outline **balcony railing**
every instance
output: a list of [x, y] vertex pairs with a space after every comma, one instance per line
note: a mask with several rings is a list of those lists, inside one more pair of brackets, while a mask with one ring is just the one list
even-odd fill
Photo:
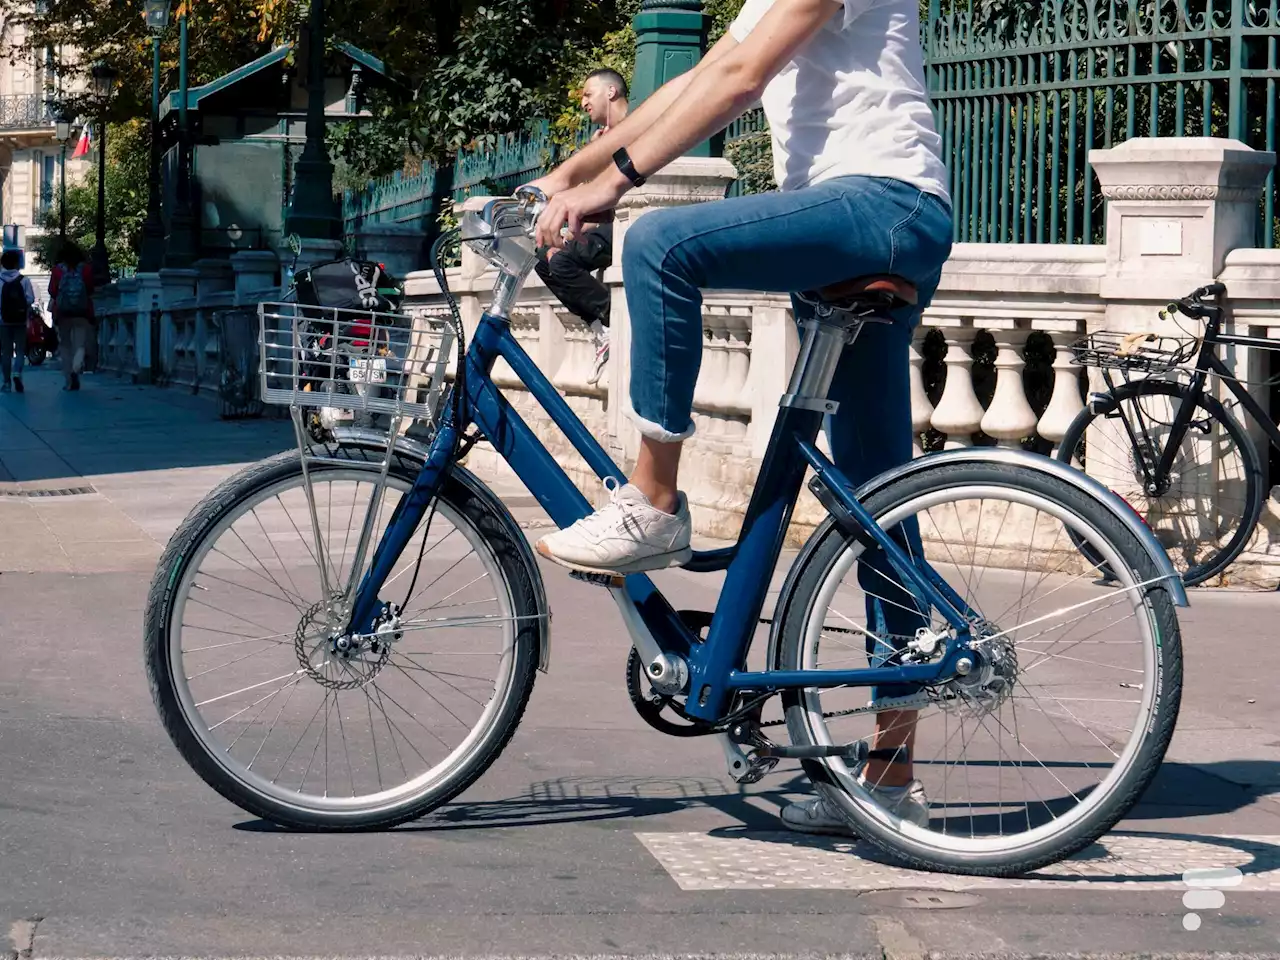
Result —
[[12, 94], [0, 96], [0, 130], [19, 130], [40, 128], [54, 125], [52, 107], [39, 94]]

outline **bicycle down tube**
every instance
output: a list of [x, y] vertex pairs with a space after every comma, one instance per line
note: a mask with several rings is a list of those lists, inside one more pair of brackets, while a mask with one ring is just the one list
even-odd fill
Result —
[[[822, 412], [784, 406], [779, 412], [736, 548], [696, 555], [692, 565], [705, 569], [728, 569], [706, 642], [699, 641], [645, 574], [629, 575], [622, 589], [662, 651], [687, 657], [690, 679], [687, 714], [710, 721], [720, 720], [735, 689], [754, 686], [769, 689], [931, 682], [949, 674], [954, 657], [950, 654], [931, 664], [858, 669], [741, 673], [807, 467], [813, 466], [855, 517], [863, 540], [884, 548], [896, 571], [955, 628], [960, 639], [967, 633], [963, 602], [921, 558], [910, 558], [855, 500], [843, 476], [812, 446], [822, 426]], [[443, 418], [428, 459], [411, 490], [399, 502], [356, 597], [351, 624], [361, 633], [371, 630], [383, 607], [378, 592], [416, 530], [444, 476], [462, 424], [473, 423], [509, 465], [558, 526], [564, 527], [591, 513], [591, 505], [492, 382], [489, 375], [497, 358], [503, 359], [598, 476], [625, 482], [625, 476], [515, 339], [506, 320], [485, 314], [472, 338], [466, 360], [466, 395], [459, 425]]]

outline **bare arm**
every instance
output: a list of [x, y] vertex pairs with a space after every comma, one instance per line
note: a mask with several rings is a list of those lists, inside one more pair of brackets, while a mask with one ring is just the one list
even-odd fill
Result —
[[693, 78], [682, 96], [674, 102], [658, 121], [629, 143], [628, 151], [637, 170], [646, 175], [654, 173], [736, 118], [761, 97], [767, 84], [832, 17], [840, 8], [838, 0], [778, 0], [746, 38], [726, 55]]
[[545, 177], [533, 184], [551, 195], [593, 179], [612, 164], [612, 156], [620, 147], [627, 146], [649, 129], [684, 93], [701, 73], [705, 72], [737, 46], [736, 41], [726, 33], [693, 69], [670, 80], [646, 99], [619, 124], [594, 138], [588, 146], [579, 151]]
[[[571, 175], [552, 187], [572, 183], [581, 184], [554, 197], [538, 223], [538, 242], [559, 247], [564, 241], [560, 227], [567, 224], [570, 237], [580, 232], [583, 220], [602, 210], [611, 209], [632, 185], [611, 161], [613, 152], [625, 145], [637, 171], [650, 176], [732, 121], [760, 98], [767, 84], [840, 9], [840, 0], [778, 0], [740, 45], [727, 37], [716, 45], [719, 55], [707, 58], [693, 71], [684, 75], [686, 82], [660, 99], [656, 94], [615, 130], [581, 152]], [[677, 83], [674, 79], [662, 88], [660, 94]]]

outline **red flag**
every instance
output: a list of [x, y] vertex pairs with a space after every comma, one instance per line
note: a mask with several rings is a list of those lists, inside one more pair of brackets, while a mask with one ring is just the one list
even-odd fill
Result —
[[90, 151], [91, 145], [91, 136], [90, 127], [87, 123], [84, 127], [76, 148], [72, 156], [73, 159], [87, 155]]

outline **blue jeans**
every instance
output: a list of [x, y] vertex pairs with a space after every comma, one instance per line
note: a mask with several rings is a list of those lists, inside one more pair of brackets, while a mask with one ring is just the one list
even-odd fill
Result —
[[[867, 324], [841, 359], [829, 395], [841, 405], [827, 426], [834, 462], [855, 486], [912, 458], [908, 352], [912, 333], [937, 287], [952, 241], [952, 215], [946, 203], [899, 180], [846, 176], [792, 192], [778, 192], [659, 210], [641, 217], [625, 234], [622, 259], [631, 326], [631, 397], [635, 418], [644, 436], [669, 442], [693, 435], [692, 403], [703, 343], [701, 311], [703, 289], [732, 289], [787, 293], [812, 290], [866, 274], [897, 274], [917, 285], [920, 306], [899, 311], [892, 324]], [[867, 596], [868, 627], [884, 636], [911, 637], [926, 621], [912, 611], [920, 607], [901, 586], [879, 550], [859, 563], [859, 580]], [[896, 531], [919, 556], [919, 532], [911, 520]], [[872, 663], [884, 662], [894, 653], [867, 641]], [[874, 696], [901, 696], [914, 688], [878, 687]], [[804, 319], [803, 305], [797, 303], [797, 319]]]

